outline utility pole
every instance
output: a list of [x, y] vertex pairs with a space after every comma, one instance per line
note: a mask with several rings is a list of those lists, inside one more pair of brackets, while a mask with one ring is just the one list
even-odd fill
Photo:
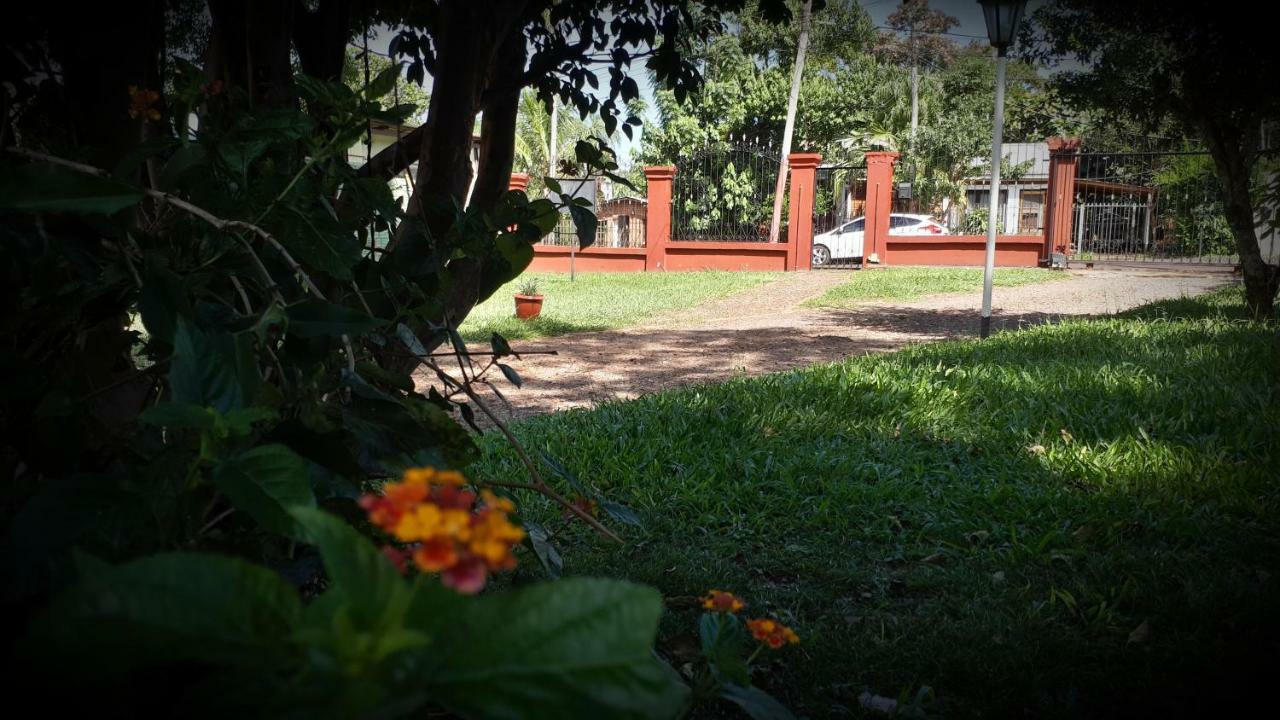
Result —
[[802, 9], [799, 37], [782, 143], [778, 175], [775, 187], [774, 205], [770, 228], [769, 241], [776, 244], [779, 238], [783, 198], [786, 186], [786, 177], [799, 96], [807, 50], [812, 4], [812, 0], [805, 0]]
[[550, 122], [548, 156], [548, 176], [555, 177], [556, 173], [557, 159], [557, 109], [555, 96], [553, 94], [550, 109]]

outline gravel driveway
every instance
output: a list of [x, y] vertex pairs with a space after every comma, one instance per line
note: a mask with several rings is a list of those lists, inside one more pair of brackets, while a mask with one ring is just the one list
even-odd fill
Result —
[[[618, 399], [626, 399], [669, 388], [779, 371], [875, 352], [890, 352], [912, 343], [978, 335], [980, 292], [930, 296], [911, 301], [870, 302], [846, 309], [802, 308], [800, 303], [848, 280], [850, 271], [826, 270], [791, 274], [778, 281], [624, 330], [578, 334], [518, 344], [516, 349], [555, 349], [558, 356], [534, 355], [510, 362], [525, 380], [523, 389], [502, 385], [510, 407], [495, 399], [492, 404], [515, 419]], [[1197, 295], [1234, 281], [1228, 268], [1115, 268], [1071, 271], [1068, 280], [995, 289], [993, 329], [1006, 329], [1068, 317], [1107, 315], [1158, 300]]]

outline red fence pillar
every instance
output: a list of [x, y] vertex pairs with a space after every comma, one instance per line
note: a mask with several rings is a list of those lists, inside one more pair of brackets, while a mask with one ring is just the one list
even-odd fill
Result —
[[791, 153], [788, 157], [788, 167], [790, 186], [790, 195], [788, 213], [787, 254], [784, 266], [786, 270], [810, 270], [812, 262], [813, 220], [813, 210], [816, 176], [816, 169], [822, 158], [821, 154], [811, 153]]
[[1046, 140], [1050, 153], [1046, 216], [1044, 227], [1044, 239], [1043, 257], [1047, 262], [1054, 252], [1070, 253], [1072, 249], [1072, 233], [1074, 206], [1074, 194], [1079, 158], [1078, 152], [1081, 142], [1079, 138], [1051, 137]]
[[530, 181], [530, 176], [525, 173], [513, 173], [510, 178], [509, 183], [509, 191], [526, 191]]
[[888, 265], [887, 250], [894, 187], [893, 182], [893, 170], [900, 153], [884, 151], [866, 152], [867, 175], [863, 255], [862, 266], [866, 267], [869, 258], [873, 255], [877, 256], [881, 265]]
[[646, 271], [665, 269], [665, 248], [670, 238], [671, 226], [672, 182], [677, 169], [673, 166], [646, 166], [644, 170], [647, 181], [646, 234]]

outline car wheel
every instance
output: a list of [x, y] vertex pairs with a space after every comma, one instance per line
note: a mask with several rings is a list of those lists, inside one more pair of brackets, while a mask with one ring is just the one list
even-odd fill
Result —
[[813, 245], [812, 254], [812, 267], [820, 267], [828, 265], [831, 259], [831, 255], [829, 250], [825, 245]]

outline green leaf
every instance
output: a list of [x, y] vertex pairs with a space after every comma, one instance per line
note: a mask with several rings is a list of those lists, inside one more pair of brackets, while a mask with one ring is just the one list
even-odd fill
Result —
[[518, 388], [522, 387], [523, 381], [515, 369], [503, 363], [497, 363], [500, 370], [506, 379]]
[[767, 693], [754, 686], [745, 687], [732, 684], [726, 684], [720, 689], [722, 698], [739, 706], [752, 720], [794, 720], [795, 716], [777, 700]]
[[351, 269], [360, 259], [361, 245], [354, 233], [341, 227], [337, 220], [317, 208], [313, 211], [304, 211], [289, 205], [285, 205], [271, 213], [268, 224], [279, 228], [275, 236], [303, 266], [309, 270], [315, 268], [343, 281], [349, 281], [353, 278]]
[[340, 518], [317, 509], [297, 507], [290, 512], [301, 531], [301, 537], [316, 547], [322, 557], [330, 585], [330, 592], [337, 592], [348, 606], [353, 622], [362, 627], [375, 627], [393, 620], [399, 625], [399, 619], [390, 616], [397, 615], [403, 617], [411, 600], [410, 588], [387, 556]]
[[555, 229], [559, 221], [559, 212], [554, 203], [546, 199], [537, 199], [527, 205], [530, 221], [540, 230], [542, 235], [546, 235]]
[[250, 434], [255, 423], [275, 419], [277, 415], [276, 411], [263, 407], [250, 407], [231, 411], [222, 416], [223, 425], [230, 436], [244, 436]]
[[623, 523], [637, 527], [643, 527], [643, 523], [637, 513], [631, 508], [627, 506], [616, 502], [608, 501], [602, 501], [599, 506], [613, 519]]
[[492, 332], [490, 340], [491, 348], [494, 354], [495, 358], [506, 356], [514, 354], [507, 340], [496, 332]]
[[580, 249], [586, 249], [595, 243], [598, 221], [596, 215], [586, 208], [575, 203], [569, 206], [570, 214], [576, 229]]
[[384, 368], [372, 362], [360, 361], [357, 365], [356, 372], [360, 376], [404, 392], [414, 392], [415, 384], [411, 376], [406, 374]]
[[653, 656], [652, 645], [662, 608], [660, 595], [653, 589], [621, 581], [575, 578], [530, 586], [516, 591], [488, 594], [458, 604], [446, 617], [433, 620], [439, 633], [417, 677], [433, 698], [459, 715], [492, 718], [562, 717], [671, 718], [685, 705], [688, 689]]
[[0, 209], [34, 213], [45, 212], [58, 212], [109, 215], [138, 203], [145, 195], [142, 190], [113, 178], [90, 175], [64, 167], [49, 165], [21, 165], [7, 163], [0, 167]]
[[746, 634], [739, 620], [734, 616], [721, 613], [710, 612], [702, 614], [699, 625], [699, 632], [701, 647], [704, 656], [721, 679], [744, 686], [750, 683], [748, 669], [744, 653]]
[[145, 423], [162, 427], [196, 429], [201, 430], [211, 430], [216, 426], [218, 418], [217, 412], [206, 407], [181, 403], [167, 402], [162, 402], [146, 410], [139, 415], [139, 420]]
[[392, 91], [401, 74], [401, 63], [397, 62], [391, 64], [376, 75], [370, 82], [365, 90], [365, 97], [371, 100], [381, 98]]
[[382, 325], [382, 321], [356, 309], [317, 299], [309, 299], [286, 307], [286, 314], [289, 321], [288, 332], [303, 338], [346, 335], [355, 337], [374, 330]]
[[250, 342], [226, 332], [206, 333], [186, 318], [178, 317], [176, 325], [173, 354], [168, 378], [173, 402], [212, 407], [220, 412], [241, 408], [251, 403], [260, 381]]
[[526, 521], [523, 525], [526, 531], [529, 545], [550, 577], [554, 579], [559, 578], [563, 570], [563, 560], [557, 548], [551, 543], [550, 538], [544, 527], [540, 524]]
[[139, 298], [139, 309], [144, 326], [152, 339], [172, 346], [178, 317], [191, 315], [192, 309], [186, 287], [181, 277], [169, 269], [162, 255], [150, 252], [145, 258], [143, 274], [143, 285]]
[[36, 623], [31, 634], [34, 647], [54, 664], [81, 663], [94, 666], [94, 672], [121, 672], [132, 666], [186, 660], [265, 667], [288, 652], [289, 637], [302, 612], [298, 594], [271, 570], [233, 558], [192, 553], [152, 555], [115, 567], [81, 557], [81, 581], [62, 595]]
[[284, 445], [269, 444], [256, 447], [218, 465], [213, 472], [213, 482], [230, 500], [235, 507], [247, 513], [266, 529], [284, 535], [295, 535], [298, 529], [289, 513], [291, 509], [299, 507], [314, 507], [315, 501], [310, 485], [304, 460]]

